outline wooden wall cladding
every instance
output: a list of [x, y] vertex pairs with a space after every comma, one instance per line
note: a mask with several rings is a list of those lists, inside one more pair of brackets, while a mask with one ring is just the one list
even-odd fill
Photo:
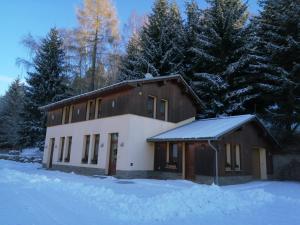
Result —
[[[149, 95], [156, 97], [156, 119], [164, 120], [165, 116], [160, 113], [160, 108], [161, 100], [167, 100], [168, 104], [168, 121], [176, 123], [196, 116], [197, 107], [188, 94], [184, 90], [177, 81], [167, 81], [163, 82], [149, 83], [143, 84], [139, 84], [131, 89], [127, 89], [114, 93], [102, 96], [96, 96], [91, 99], [86, 99], [73, 105], [72, 122], [86, 121], [87, 105], [89, 100], [94, 100], [99, 97], [101, 98], [100, 113], [100, 118], [102, 118], [126, 114], [134, 114], [147, 117], [152, 117], [154, 116], [147, 111], [147, 99]], [[58, 119], [55, 123], [50, 121], [47, 125], [52, 126], [61, 124], [61, 119], [62, 115], [60, 115], [60, 122]], [[95, 111], [95, 103], [90, 110]], [[48, 114], [55, 113], [57, 110], [52, 110]], [[92, 113], [93, 120], [95, 118], [94, 113]], [[61, 114], [63, 109], [58, 109]]]
[[62, 123], [62, 119], [63, 109], [61, 108], [62, 109], [58, 109], [51, 111], [50, 110], [47, 114], [47, 126], [51, 126], [60, 125]]
[[[268, 174], [272, 174], [272, 157], [269, 157], [271, 151], [273, 146], [268, 140], [265, 133], [262, 128], [258, 126], [254, 121], [244, 125], [242, 128], [223, 137], [219, 144], [219, 171], [221, 176], [232, 175], [252, 175], [252, 162], [253, 152], [254, 148], [265, 148], [267, 152], [266, 151], [267, 157], [267, 163], [268, 167], [267, 170]], [[241, 148], [240, 158], [241, 162], [241, 171], [225, 171], [226, 157], [226, 152], [225, 147], [226, 143], [231, 144], [232, 151], [235, 144], [239, 144]], [[230, 153], [233, 154], [233, 151]]]

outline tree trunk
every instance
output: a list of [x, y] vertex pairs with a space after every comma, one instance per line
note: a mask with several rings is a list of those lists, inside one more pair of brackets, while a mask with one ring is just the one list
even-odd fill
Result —
[[96, 63], [97, 53], [98, 37], [98, 29], [96, 29], [94, 40], [93, 46], [92, 57], [91, 75], [91, 90], [92, 92], [95, 88], [95, 84], [96, 68]]

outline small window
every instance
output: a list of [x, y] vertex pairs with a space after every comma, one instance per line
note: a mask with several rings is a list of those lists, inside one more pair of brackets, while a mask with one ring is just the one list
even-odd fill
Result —
[[240, 145], [236, 144], [238, 145], [235, 145], [235, 165], [234, 169], [236, 170], [240, 170], [241, 168], [240, 152], [241, 150]]
[[167, 121], [168, 117], [168, 101], [163, 99], [160, 101], [160, 110], [159, 108], [161, 118], [166, 121]]
[[65, 106], [63, 109], [62, 124], [67, 124], [69, 121], [69, 109], [70, 107], [69, 106]]
[[62, 162], [63, 158], [64, 150], [65, 141], [65, 137], [61, 137], [60, 140], [60, 146], [59, 153], [59, 157], [58, 161], [61, 162]]
[[97, 164], [98, 162], [98, 156], [99, 148], [100, 136], [101, 135], [98, 134], [94, 135], [94, 141], [93, 156], [91, 162], [93, 164]]
[[94, 119], [95, 107], [95, 102], [94, 100], [90, 100], [89, 102], [88, 100], [87, 109], [86, 120], [89, 120]]
[[72, 145], [72, 137], [71, 136], [66, 139], [68, 139], [67, 152], [66, 157], [64, 161], [67, 162], [71, 161], [70, 160], [71, 151]]
[[101, 100], [99, 97], [96, 101], [95, 113], [95, 117], [97, 118], [100, 118], [101, 116]]
[[147, 111], [149, 115], [153, 118], [156, 118], [156, 97], [152, 96], [148, 96], [147, 103]]
[[226, 144], [226, 159], [225, 170], [231, 170], [232, 166], [231, 157], [231, 146], [230, 144]]
[[83, 152], [82, 163], [87, 163], [88, 161], [89, 150], [90, 144], [90, 135], [86, 135], [85, 138], [84, 150]]
[[72, 116], [74, 107], [72, 104], [69, 109], [69, 115], [68, 119], [69, 121], [67, 122], [71, 123], [72, 121]]

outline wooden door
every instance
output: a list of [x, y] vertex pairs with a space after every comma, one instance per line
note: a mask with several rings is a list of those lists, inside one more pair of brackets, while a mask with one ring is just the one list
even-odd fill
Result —
[[266, 154], [266, 150], [264, 148], [260, 148], [259, 150], [260, 166], [260, 179], [264, 179], [263, 180], [267, 179], [267, 165]]
[[111, 133], [111, 139], [110, 150], [109, 167], [108, 174], [111, 175], [115, 175], [116, 173], [117, 158], [118, 144], [118, 135], [117, 133], [113, 133], [112, 135]]
[[53, 155], [55, 143], [55, 138], [51, 138], [50, 140], [49, 147], [50, 147], [49, 149], [50, 153], [49, 151], [48, 165], [48, 168], [52, 168]]
[[260, 173], [260, 152], [258, 148], [254, 148], [253, 150], [252, 148], [252, 172], [253, 178], [258, 179], [260, 179], [261, 178]]
[[196, 148], [195, 144], [190, 144], [186, 146], [188, 147], [187, 148], [185, 152], [185, 179], [191, 180], [195, 180], [195, 146]]

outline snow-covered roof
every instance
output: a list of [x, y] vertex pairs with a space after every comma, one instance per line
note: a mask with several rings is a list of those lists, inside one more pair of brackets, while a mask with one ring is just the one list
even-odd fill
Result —
[[169, 141], [192, 140], [216, 140], [223, 135], [231, 131], [252, 120], [256, 119], [255, 115], [245, 114], [247, 115], [231, 116], [214, 118], [197, 120], [179, 127], [175, 128], [152, 137], [147, 140], [149, 141]]
[[182, 83], [185, 87], [187, 91], [195, 100], [198, 104], [202, 105], [202, 102], [197, 95], [192, 89], [186, 82], [181, 75], [172, 75], [168, 76], [165, 76], [149, 78], [131, 80], [127, 80], [111, 85], [102, 88], [89, 92], [78, 95], [65, 99], [56, 102], [43, 106], [39, 107], [40, 110], [46, 110], [67, 104], [69, 104], [84, 98], [87, 98], [106, 93], [112, 90], [113, 90], [126, 86], [134, 86], [138, 83], [148, 83], [166, 80], [172, 80], [176, 79]]

